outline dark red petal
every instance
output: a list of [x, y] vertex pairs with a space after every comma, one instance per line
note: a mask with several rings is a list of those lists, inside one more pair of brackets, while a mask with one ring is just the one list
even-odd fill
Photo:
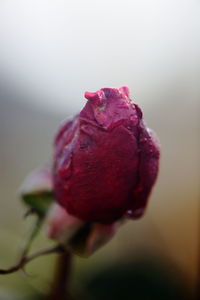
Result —
[[138, 176], [138, 184], [134, 190], [133, 189], [132, 201], [131, 205], [127, 213], [127, 215], [133, 218], [137, 218], [141, 217], [145, 210], [150, 193], [155, 182], [157, 177], [159, 167], [159, 163], [160, 149], [158, 141], [154, 133], [146, 128], [142, 120], [141, 119], [139, 126], [139, 146], [140, 156]]
[[155, 181], [158, 170], [159, 148], [145, 126], [142, 120], [142, 113], [138, 106], [133, 104], [128, 97], [129, 93], [128, 88], [123, 87], [119, 89], [105, 88], [100, 90], [95, 93], [86, 93], [85, 95], [88, 100], [85, 106], [80, 113], [71, 121], [62, 126], [55, 140], [54, 167], [53, 174], [54, 190], [57, 201], [71, 214], [79, 218], [90, 222], [111, 223], [120, 218], [128, 211], [131, 217], [137, 218], [142, 214], [152, 187]]
[[[65, 163], [58, 168], [58, 172], [55, 181], [56, 195], [59, 202], [67, 208], [68, 212], [82, 219], [92, 221], [98, 221], [104, 223], [109, 223], [121, 217], [127, 208], [133, 184], [137, 177], [138, 152], [136, 139], [128, 130], [121, 126], [117, 127], [113, 131], [108, 133], [97, 128], [88, 126], [88, 132], [86, 125], [80, 132], [78, 140], [73, 149], [72, 174], [68, 178], [60, 174], [60, 170], [64, 169]], [[70, 188], [67, 191], [66, 185]]]

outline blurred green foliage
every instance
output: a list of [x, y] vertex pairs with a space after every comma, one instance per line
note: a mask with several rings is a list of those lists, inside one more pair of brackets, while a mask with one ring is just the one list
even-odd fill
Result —
[[112, 300], [110, 299], [119, 300], [189, 300], [193, 299], [182, 274], [178, 272], [174, 266], [169, 263], [169, 265], [161, 261], [150, 258], [141, 257], [138, 261], [115, 264], [99, 272], [95, 272], [87, 281], [85, 284], [87, 295], [84, 299], [88, 300]]

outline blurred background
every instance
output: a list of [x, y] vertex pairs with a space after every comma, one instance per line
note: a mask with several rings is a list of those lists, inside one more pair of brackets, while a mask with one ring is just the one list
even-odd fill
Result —
[[[16, 261], [18, 250], [31, 225], [32, 220], [22, 220], [24, 209], [17, 195], [19, 186], [29, 171], [51, 160], [53, 136], [62, 120], [80, 111], [85, 103], [83, 95], [85, 91], [95, 91], [103, 87], [128, 85], [130, 89], [132, 99], [142, 108], [147, 124], [157, 132], [162, 146], [162, 152], [159, 178], [152, 194], [146, 214], [141, 220], [125, 224], [111, 242], [87, 260], [76, 258], [74, 262], [74, 270], [71, 285], [72, 293], [80, 299], [192, 299], [198, 285], [199, 247], [198, 215], [199, 211], [199, 108], [200, 38], [199, 34], [200, 26], [199, 16], [200, 10], [200, 2], [196, 0], [100, 0], [53, 0], [1, 0], [0, 5], [0, 193], [0, 263], [1, 267], [8, 267]], [[38, 299], [46, 294], [52, 282], [55, 256], [38, 259], [27, 266], [29, 276], [19, 273], [0, 278], [0, 299]], [[33, 250], [50, 243], [42, 232], [33, 246]]]

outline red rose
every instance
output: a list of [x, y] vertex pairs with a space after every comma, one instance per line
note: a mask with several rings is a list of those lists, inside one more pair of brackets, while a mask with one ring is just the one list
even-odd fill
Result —
[[159, 146], [151, 131], [145, 126], [140, 108], [130, 100], [129, 95], [128, 87], [122, 87], [118, 89], [110, 88], [104, 88], [94, 93], [85, 93], [85, 96], [88, 100], [85, 106], [80, 113], [71, 120], [66, 122], [59, 130], [55, 140], [55, 146], [53, 176], [54, 193], [57, 201], [66, 209], [68, 213], [82, 220], [92, 222], [107, 223], [109, 224], [119, 219], [125, 215], [135, 218], [140, 217], [143, 213], [150, 193], [157, 176], [159, 161]]

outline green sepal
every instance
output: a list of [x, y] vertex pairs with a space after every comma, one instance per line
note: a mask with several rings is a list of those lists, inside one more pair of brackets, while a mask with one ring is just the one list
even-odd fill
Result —
[[24, 203], [36, 213], [40, 215], [41, 216], [45, 216], [50, 206], [55, 200], [52, 192], [50, 191], [41, 191], [37, 192], [34, 192], [20, 195]]

